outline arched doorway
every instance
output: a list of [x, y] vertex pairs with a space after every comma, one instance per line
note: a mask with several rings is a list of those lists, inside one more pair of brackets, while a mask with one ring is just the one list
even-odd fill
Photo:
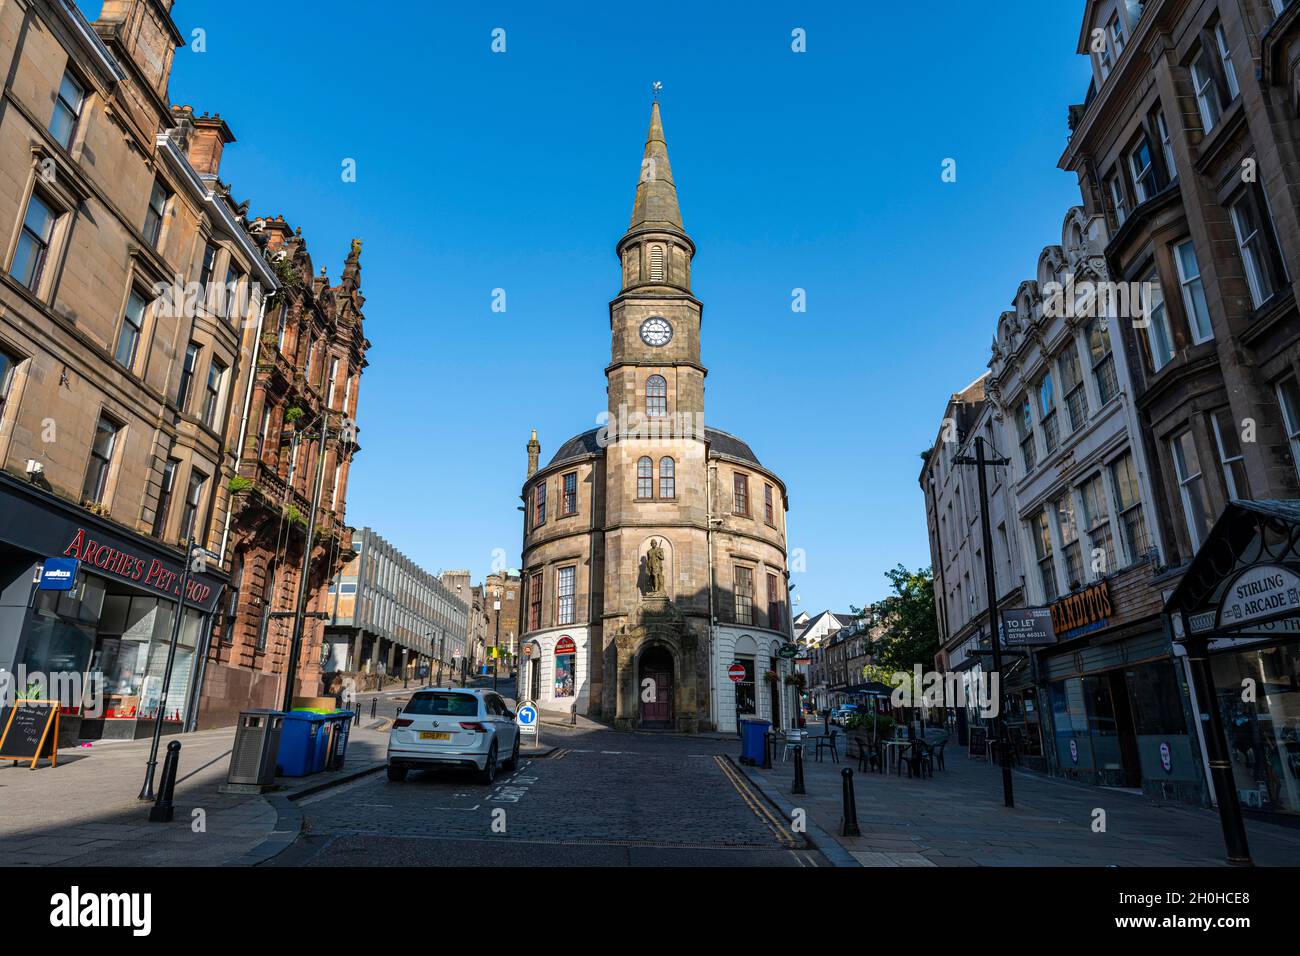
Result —
[[541, 649], [537, 642], [531, 642], [526, 647], [528, 663], [528, 700], [535, 702], [539, 701], [541, 696]]
[[646, 649], [640, 657], [637, 692], [640, 703], [640, 726], [644, 729], [675, 729], [674, 698], [674, 661], [671, 653], [667, 648], [655, 645]]

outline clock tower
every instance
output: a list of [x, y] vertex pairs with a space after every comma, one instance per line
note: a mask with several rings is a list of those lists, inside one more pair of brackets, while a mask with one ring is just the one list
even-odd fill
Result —
[[702, 420], [705, 369], [700, 360], [701, 303], [691, 294], [690, 269], [696, 246], [684, 230], [657, 101], [653, 104], [630, 224], [616, 248], [621, 264], [621, 290], [609, 305], [612, 344], [611, 363], [607, 370], [609, 410], [611, 421], [661, 417], [666, 408], [675, 422], [687, 415]]

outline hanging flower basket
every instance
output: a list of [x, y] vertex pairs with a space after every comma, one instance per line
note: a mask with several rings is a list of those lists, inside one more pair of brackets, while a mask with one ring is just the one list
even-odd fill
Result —
[[804, 675], [800, 673], [793, 673], [785, 676], [784, 681], [785, 684], [801, 689], [805, 686], [806, 681]]
[[774, 684], [778, 682], [779, 676], [775, 670], [769, 670], [764, 672], [764, 679], [769, 683]]

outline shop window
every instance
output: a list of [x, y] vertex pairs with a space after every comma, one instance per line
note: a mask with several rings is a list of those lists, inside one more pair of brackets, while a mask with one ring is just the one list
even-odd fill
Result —
[[1139, 735], [1186, 735], [1188, 731], [1182, 700], [1182, 694], [1174, 665], [1168, 661], [1156, 661], [1126, 669], [1125, 674], [1133, 715], [1135, 733]]
[[[1212, 655], [1211, 662], [1218, 704], [1227, 734], [1233, 775], [1243, 807], [1277, 813], [1300, 814], [1300, 648], [1293, 644], [1262, 649]], [[1249, 681], [1259, 689], [1251, 700], [1243, 700], [1242, 687]]]
[[572, 638], [565, 636], [557, 640], [554, 656], [553, 695], [556, 699], [565, 698], [572, 698], [575, 692], [576, 660], [576, 646]]
[[740, 664], [744, 669], [744, 675], [742, 679], [734, 684], [735, 698], [735, 706], [737, 715], [757, 714], [756, 684], [755, 679], [755, 658], [751, 656], [742, 656], [737, 654], [734, 663]]

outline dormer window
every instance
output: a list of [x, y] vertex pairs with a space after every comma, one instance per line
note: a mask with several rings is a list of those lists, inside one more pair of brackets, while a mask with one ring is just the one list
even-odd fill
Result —
[[652, 245], [649, 250], [650, 262], [649, 273], [651, 282], [661, 282], [665, 281], [664, 251], [663, 247], [658, 245]]

